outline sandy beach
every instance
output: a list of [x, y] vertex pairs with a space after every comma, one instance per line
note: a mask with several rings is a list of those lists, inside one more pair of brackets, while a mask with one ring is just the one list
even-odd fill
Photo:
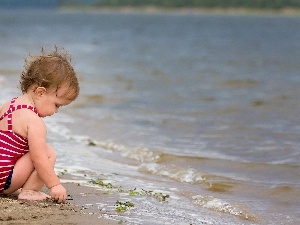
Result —
[[75, 183], [65, 183], [64, 185], [68, 191], [68, 199], [66, 203], [62, 204], [58, 204], [50, 200], [46, 201], [18, 201], [16, 195], [6, 196], [1, 196], [0, 201], [0, 224], [7, 224], [11, 225], [24, 224], [37, 224], [41, 225], [43, 224], [47, 225], [52, 224], [59, 225], [66, 224], [70, 225], [81, 224], [107, 224], [111, 225], [125, 223], [127, 222], [116, 218], [109, 219], [106, 212], [97, 206], [96, 202], [101, 202], [101, 196], [104, 193], [91, 187], [81, 186]]

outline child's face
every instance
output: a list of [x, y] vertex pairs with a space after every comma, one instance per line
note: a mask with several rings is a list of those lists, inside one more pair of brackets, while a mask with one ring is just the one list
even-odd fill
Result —
[[63, 93], [65, 93], [67, 89], [67, 88], [63, 86], [57, 90], [46, 90], [44, 94], [41, 97], [40, 95], [39, 101], [36, 102], [35, 105], [36, 108], [40, 117], [44, 117], [53, 115], [53, 114], [58, 112], [59, 107], [67, 105], [71, 103], [73, 101], [63, 96]]

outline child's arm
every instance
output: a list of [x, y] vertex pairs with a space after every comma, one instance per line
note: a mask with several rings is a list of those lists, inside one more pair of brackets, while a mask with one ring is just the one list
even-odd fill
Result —
[[53, 165], [49, 161], [46, 150], [47, 146], [46, 139], [46, 127], [44, 123], [41, 118], [36, 115], [31, 115], [28, 124], [28, 132], [27, 130], [28, 136], [29, 150], [32, 161], [36, 171], [38, 172], [40, 178], [44, 181], [45, 185], [49, 188], [51, 193], [51, 197], [61, 202], [65, 201], [66, 197], [66, 191], [64, 187], [60, 183], [60, 181], [56, 174], [55, 174]]

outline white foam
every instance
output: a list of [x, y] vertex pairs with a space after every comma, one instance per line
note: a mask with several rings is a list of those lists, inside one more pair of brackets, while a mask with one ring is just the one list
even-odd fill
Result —
[[248, 213], [238, 208], [238, 206], [234, 206], [227, 202], [220, 199], [216, 198], [212, 196], [207, 196], [195, 195], [197, 196], [192, 196], [192, 198], [195, 204], [199, 205], [205, 208], [207, 208], [214, 211], [226, 213], [248, 220], [252, 220], [256, 217]]
[[77, 142], [86, 142], [91, 138], [88, 136], [82, 135], [78, 135], [72, 134], [72, 132], [65, 126], [61, 124], [66, 123], [73, 123], [75, 122], [74, 119], [62, 113], [60, 115], [56, 115], [53, 117], [48, 117], [44, 118], [45, 124], [46, 122], [47, 129], [51, 132], [69, 140], [73, 140]]
[[159, 153], [155, 153], [155, 152], [150, 150], [147, 148], [135, 148], [137, 149], [128, 148], [123, 145], [119, 145], [114, 143], [110, 141], [103, 142], [99, 142], [95, 141], [96, 144], [106, 149], [108, 149], [114, 151], [121, 152], [123, 157], [127, 157], [125, 158], [136, 160], [140, 162], [156, 162], [160, 160], [160, 156]]
[[152, 173], [152, 174], [164, 176], [181, 182], [190, 183], [201, 183], [205, 181], [205, 177], [204, 176], [205, 174], [192, 168], [183, 168], [178, 166], [172, 165], [163, 165], [155, 163], [144, 163], [139, 166], [139, 171]]

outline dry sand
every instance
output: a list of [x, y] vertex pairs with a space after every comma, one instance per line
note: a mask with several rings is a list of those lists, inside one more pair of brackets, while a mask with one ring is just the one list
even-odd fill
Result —
[[[122, 224], [126, 224], [126, 221], [119, 219], [116, 213], [110, 217], [109, 212], [106, 212], [104, 208], [103, 209], [96, 204], [102, 201], [101, 195], [103, 196], [104, 192], [95, 188], [85, 186], [81, 186], [76, 183], [67, 183], [63, 184], [66, 188], [69, 196], [67, 202], [62, 204], [58, 204], [52, 201], [23, 201], [17, 200], [17, 196], [13, 195], [9, 196], [0, 196], [0, 224], [16, 225], [20, 224], [59, 225], [87, 224], [91, 225], [96, 224], [107, 225]], [[111, 199], [112, 203], [116, 199]]]

